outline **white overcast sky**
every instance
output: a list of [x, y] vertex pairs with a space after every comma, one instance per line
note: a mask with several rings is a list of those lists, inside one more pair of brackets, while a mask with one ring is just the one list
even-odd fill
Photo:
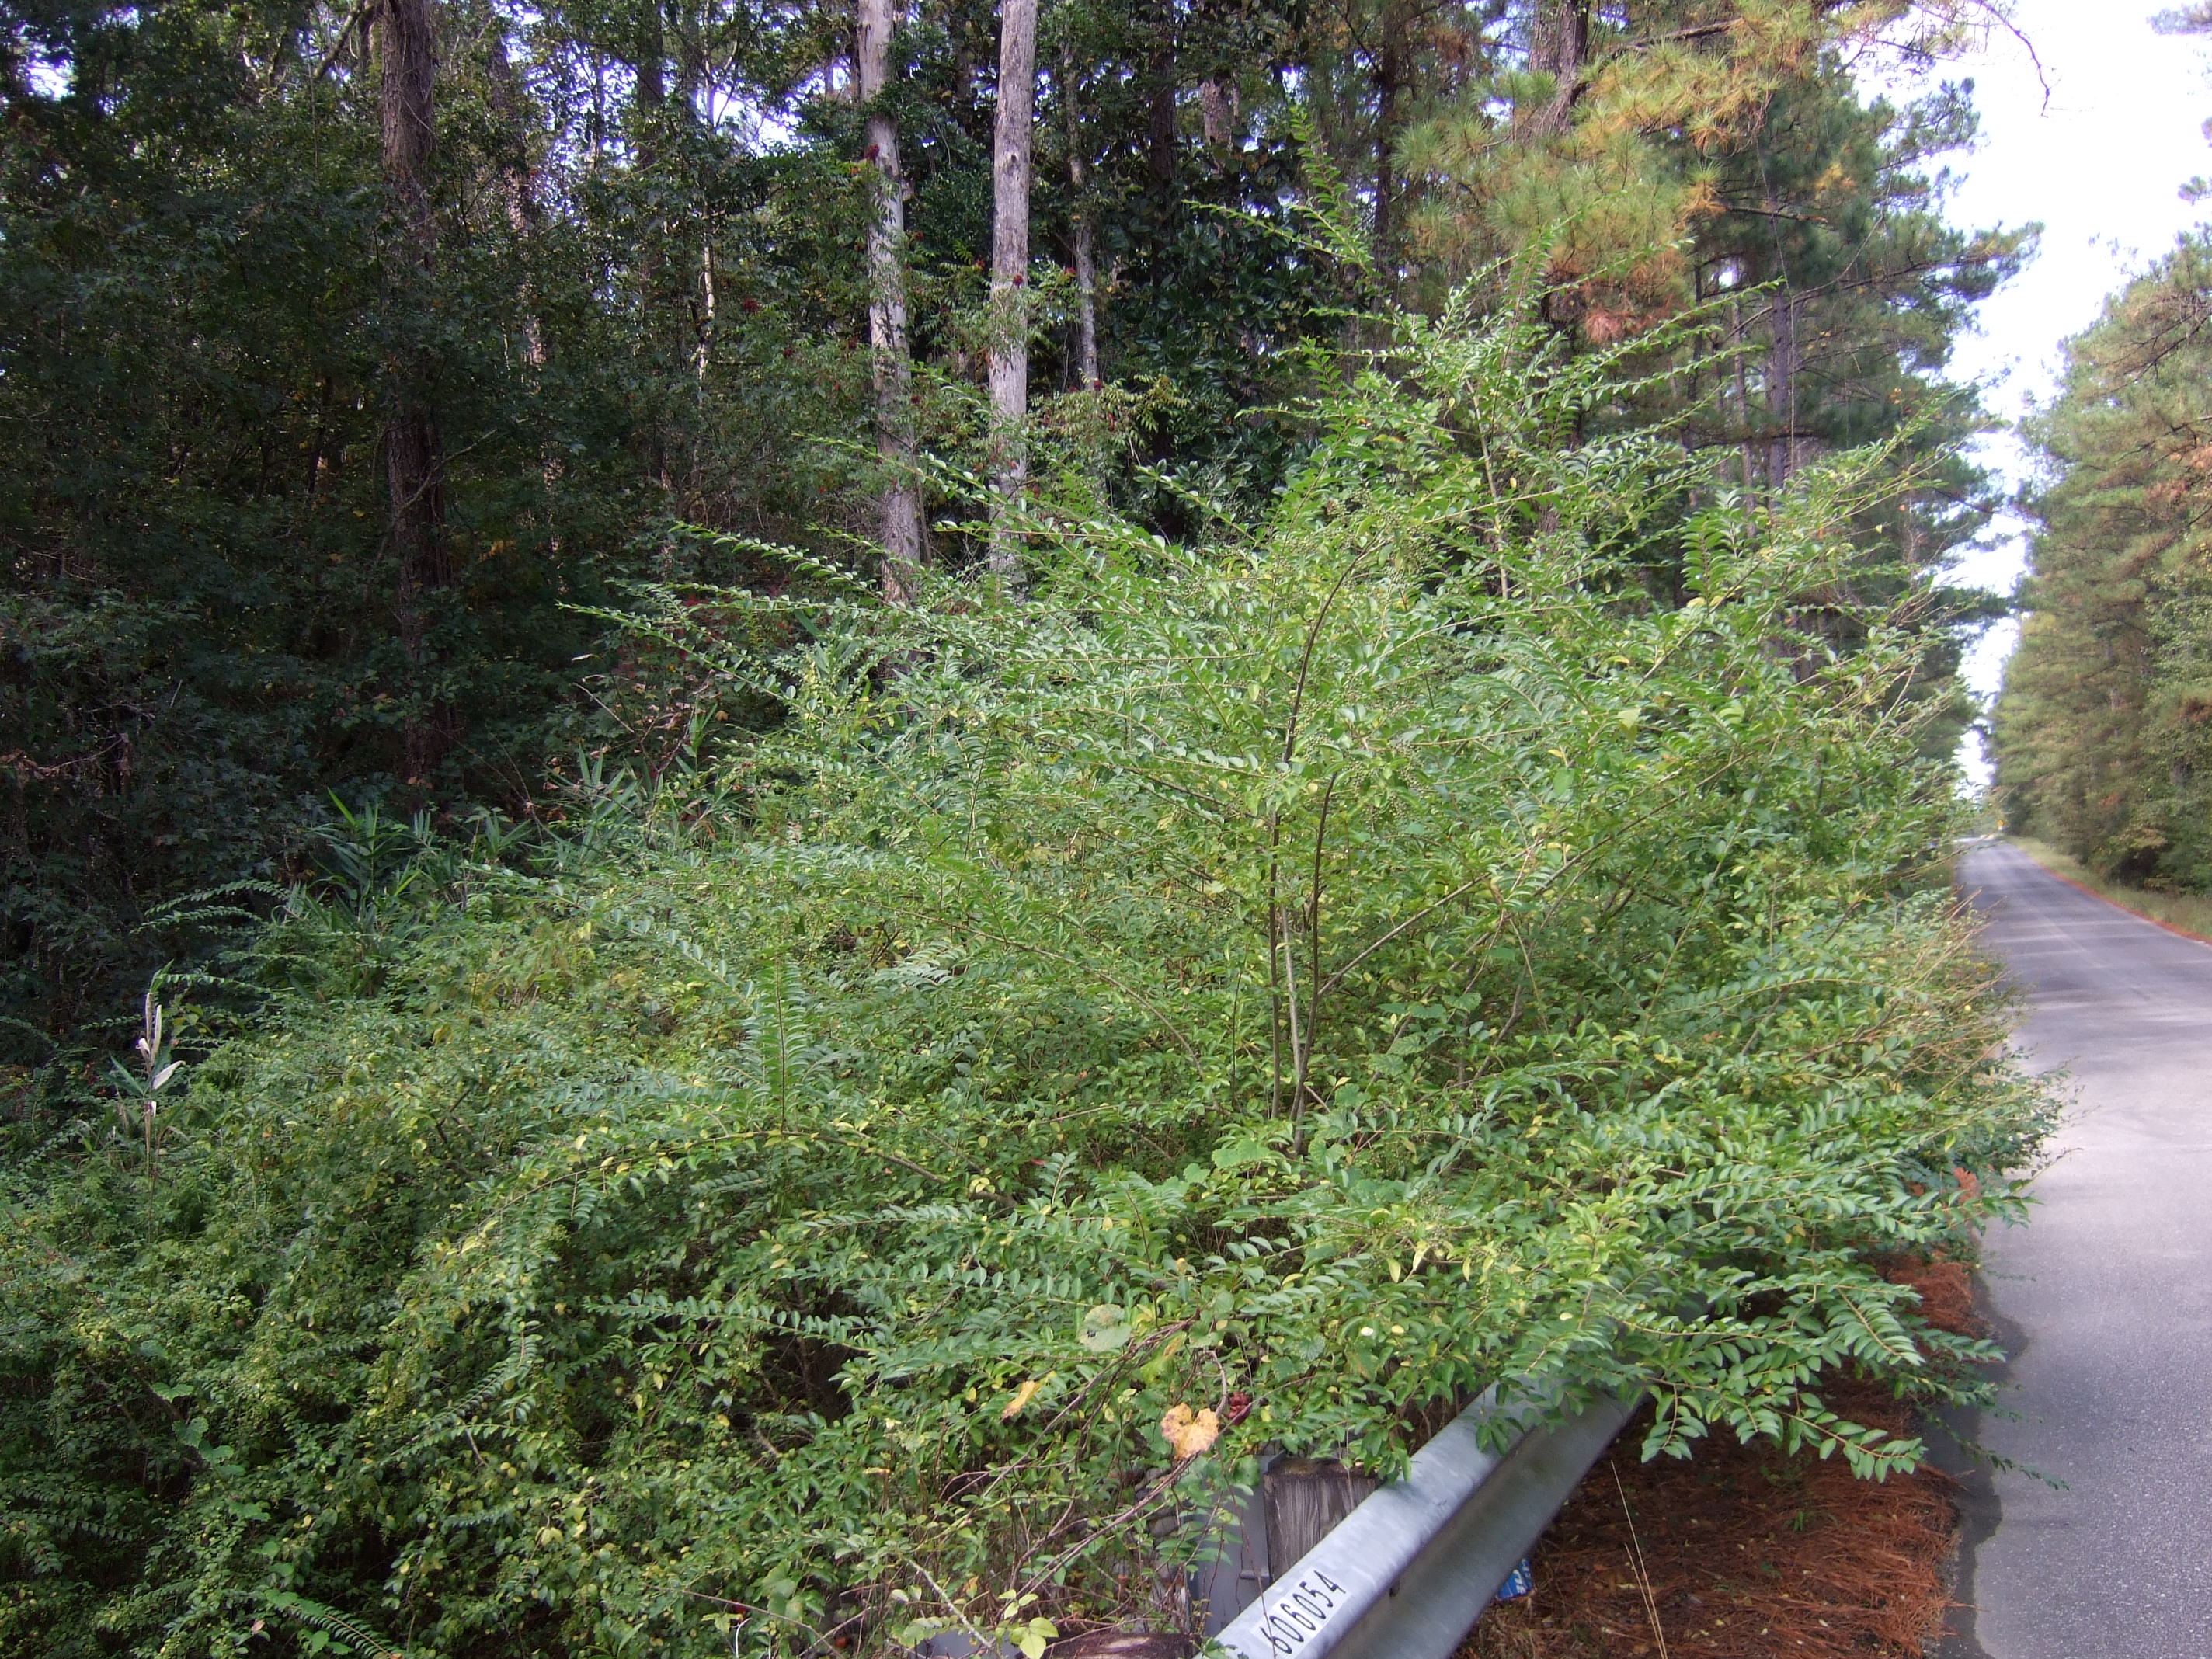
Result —
[[[2160, 0], [2018, 0], [2014, 18], [2039, 58], [2049, 100], [2027, 48], [2001, 31], [1970, 57], [1942, 66], [1943, 79], [1972, 77], [1981, 133], [1974, 152], [1952, 163], [1958, 178], [1947, 208], [1953, 222], [1969, 227], [2043, 223], [2040, 252], [2025, 272], [1981, 307], [1979, 332], [1959, 343], [1953, 374], [1983, 384], [1992, 411], [2009, 419], [2051, 393], [2063, 340], [2095, 320], [2105, 296], [2212, 211], [2182, 200], [2179, 188], [2193, 176], [2212, 173], [2212, 152], [2202, 129], [2212, 109], [2207, 38], [2159, 36], [2150, 26]], [[2023, 567], [2018, 526], [2005, 522], [1956, 566], [1962, 580], [2008, 592]], [[2008, 623], [1992, 629], [1968, 661], [1969, 679], [1984, 696], [1995, 693], [2015, 629]], [[2016, 486], [2027, 464], [2015, 441], [2002, 435], [1986, 441], [1984, 457]]]

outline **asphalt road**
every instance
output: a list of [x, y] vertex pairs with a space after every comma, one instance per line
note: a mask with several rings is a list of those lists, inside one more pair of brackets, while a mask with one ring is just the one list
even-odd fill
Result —
[[1960, 863], [1962, 887], [1989, 918], [1985, 945], [2027, 994], [2019, 1041], [2035, 1068], [2069, 1073], [2075, 1101], [2057, 1144], [2063, 1155], [2038, 1182], [2040, 1203], [2027, 1225], [1996, 1231], [1987, 1242], [1987, 1301], [2014, 1356], [2008, 1369], [2013, 1421], [1990, 1413], [1970, 1427], [1992, 1451], [2037, 1473], [2002, 1472], [1969, 1481], [1966, 1541], [1948, 1659], [2212, 1659], [2212, 947], [2174, 935], [2060, 881], [2014, 848], [1997, 843], [1971, 849]]

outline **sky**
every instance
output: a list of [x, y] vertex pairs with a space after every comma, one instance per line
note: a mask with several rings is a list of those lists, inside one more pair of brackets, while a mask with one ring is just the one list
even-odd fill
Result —
[[[2105, 296], [2168, 248], [2180, 231], [2212, 218], [2212, 198], [2200, 206], [2182, 200], [2179, 187], [2197, 174], [2212, 175], [2212, 148], [2202, 128], [2212, 112], [2212, 37], [2162, 37], [2150, 27], [2159, 0], [2017, 0], [2013, 18], [2029, 46], [1997, 29], [1978, 50], [1941, 66], [1942, 79], [1973, 79], [1981, 134], [1974, 151], [1952, 163], [1957, 179], [1947, 210], [1953, 222], [1967, 228], [2043, 223], [2039, 252], [2027, 270], [1980, 307], [1979, 332], [1959, 343], [1951, 374], [1982, 384], [1991, 412], [2011, 420], [2052, 394], [2064, 340], [2096, 319]], [[2021, 526], [2007, 518], [1954, 566], [1959, 580], [2008, 592], [2024, 568]], [[1996, 693], [2017, 624], [1995, 626], [1968, 659], [1967, 678], [1984, 696]], [[2027, 477], [2028, 458], [2008, 433], [1982, 441], [1982, 459], [2015, 488]], [[1986, 769], [1968, 754], [1969, 769], [1979, 777]]]

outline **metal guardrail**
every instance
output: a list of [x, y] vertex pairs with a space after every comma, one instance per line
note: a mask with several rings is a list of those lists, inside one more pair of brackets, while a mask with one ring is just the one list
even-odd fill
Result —
[[1565, 1499], [1632, 1415], [1639, 1396], [1605, 1401], [1563, 1422], [1527, 1428], [1502, 1454], [1482, 1449], [1480, 1430], [1498, 1413], [1493, 1394], [1486, 1393], [1415, 1454], [1404, 1477], [1373, 1492], [1294, 1564], [1263, 1577], [1259, 1593], [1214, 1638], [1238, 1659], [1450, 1659], [1512, 1570], [1533, 1547]]
[[[1207, 1604], [1208, 1650], [1241, 1659], [1451, 1659], [1510, 1572], [1528, 1554], [1566, 1498], [1631, 1417], [1642, 1395], [1602, 1401], [1574, 1417], [1545, 1425], [1533, 1405], [1509, 1409], [1509, 1416], [1530, 1422], [1501, 1454], [1483, 1450], [1480, 1430], [1499, 1413], [1491, 1389], [1414, 1454], [1404, 1477], [1370, 1492], [1307, 1551], [1281, 1571], [1269, 1571], [1270, 1519], [1264, 1492], [1257, 1492], [1227, 1528], [1215, 1566], [1194, 1576], [1194, 1596]], [[921, 1654], [942, 1659], [986, 1652], [961, 1635], [942, 1635], [922, 1644]], [[1011, 1644], [994, 1650], [1012, 1659]]]

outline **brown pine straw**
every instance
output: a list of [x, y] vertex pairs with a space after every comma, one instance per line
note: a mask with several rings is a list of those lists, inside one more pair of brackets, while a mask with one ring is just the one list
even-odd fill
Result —
[[[1950, 1603], [1945, 1580], [1958, 1526], [1951, 1480], [1932, 1468], [1881, 1483], [1857, 1480], [1839, 1455], [1826, 1461], [1709, 1436], [1691, 1461], [1636, 1459], [1646, 1419], [1640, 1415], [1620, 1437], [1607, 1471], [1595, 1470], [1572, 1496], [1534, 1556], [1534, 1594], [1490, 1611], [1459, 1659], [1922, 1659]], [[1930, 1322], [1964, 1329], [1972, 1319], [1970, 1283], [1958, 1263], [1903, 1264], [1893, 1276], [1916, 1286]], [[1909, 1431], [1908, 1414], [1886, 1390], [1850, 1380], [1829, 1379], [1822, 1397], [1845, 1418], [1894, 1432]]]
[[1616, 1465], [1609, 1458], [1607, 1466], [1620, 1500], [1624, 1521], [1628, 1531], [1631, 1560], [1638, 1589], [1642, 1592], [1660, 1659], [1670, 1659], [1656, 1601], [1635, 1528], [1632, 1512]]

